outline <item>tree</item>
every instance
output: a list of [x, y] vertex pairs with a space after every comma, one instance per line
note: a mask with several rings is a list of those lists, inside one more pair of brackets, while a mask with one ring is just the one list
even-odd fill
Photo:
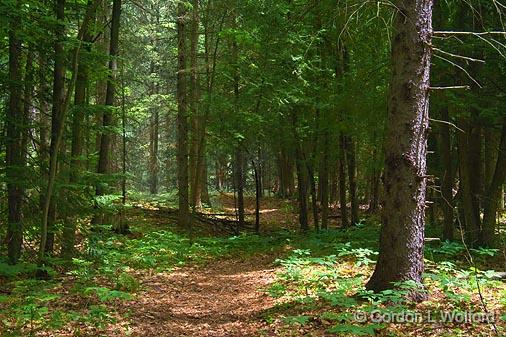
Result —
[[15, 11], [11, 13], [9, 30], [8, 34], [9, 38], [9, 72], [8, 76], [9, 80], [9, 98], [8, 109], [5, 117], [6, 141], [6, 170], [7, 190], [8, 212], [8, 225], [6, 241], [7, 242], [9, 263], [16, 264], [20, 257], [23, 239], [22, 210], [23, 195], [22, 190], [22, 181], [23, 149], [21, 148], [22, 138], [22, 127], [19, 122], [23, 120], [22, 101], [22, 93], [23, 93], [21, 60], [22, 50], [22, 41], [20, 38], [21, 1], [17, 0], [15, 4]]
[[[83, 125], [87, 106], [87, 92], [89, 72], [89, 65], [85, 59], [84, 52], [80, 57], [79, 64], [77, 70], [74, 98], [74, 112], [71, 129], [72, 133], [71, 144], [71, 170], [69, 180], [70, 184], [78, 184], [81, 177], [81, 172], [83, 169], [83, 162], [82, 158], [84, 143]], [[62, 240], [62, 256], [68, 259], [72, 257], [74, 252], [75, 240], [76, 222], [74, 218], [69, 221], [65, 221]], [[83, 27], [83, 44], [87, 53], [91, 52], [91, 46], [93, 37], [90, 30], [91, 18], [86, 27]], [[87, 8], [91, 8], [93, 5], [92, 1], [88, 1]]]
[[178, 105], [177, 120], [177, 172], [179, 213], [178, 220], [179, 225], [187, 228], [191, 225], [189, 217], [189, 203], [188, 180], [188, 125], [187, 106], [186, 63], [186, 36], [185, 32], [186, 18], [186, 10], [184, 4], [180, 2], [178, 5], [177, 20], [178, 61], [177, 82], [177, 101]]
[[[394, 37], [392, 41], [392, 75], [389, 94], [388, 125], [385, 143], [385, 197], [380, 238], [380, 252], [375, 270], [367, 285], [368, 290], [379, 291], [392, 288], [395, 282], [406, 281], [414, 281], [418, 286], [422, 284], [423, 261], [426, 176], [426, 161], [429, 102], [428, 101], [431, 57], [432, 13], [433, 0], [417, 0], [413, 1], [399, 0], [395, 4], [398, 11], [394, 23]], [[424, 293], [418, 289], [414, 289], [410, 296], [416, 300], [424, 299]]]
[[[65, 54], [64, 50], [65, 28], [64, 22], [65, 18], [65, 0], [57, 0], [55, 3], [55, 16], [58, 22], [55, 28], [54, 59], [53, 84], [51, 122], [51, 128], [50, 157], [54, 163], [54, 175], [57, 176], [58, 166], [57, 156], [59, 144], [58, 140], [59, 130], [63, 128], [63, 121], [65, 93]], [[47, 227], [46, 225], [43, 229], [41, 242], [45, 242], [44, 251], [49, 254], [53, 254], [54, 242], [54, 222], [55, 202], [51, 195], [46, 195], [45, 198], [50, 201]]]
[[[119, 47], [119, 38], [121, 7], [121, 0], [114, 0], [113, 3], [110, 38], [109, 55], [109, 76], [107, 82], [105, 104], [107, 107], [104, 111], [102, 119], [102, 126], [104, 130], [101, 135], [100, 143], [99, 160], [97, 169], [97, 173], [102, 174], [106, 174], [110, 172], [111, 148], [111, 132], [110, 128], [113, 122], [113, 109], [115, 101], [116, 80], [117, 70], [117, 59]], [[101, 184], [97, 184], [96, 194], [100, 196], [106, 192]], [[119, 232], [124, 229], [118, 228]]]

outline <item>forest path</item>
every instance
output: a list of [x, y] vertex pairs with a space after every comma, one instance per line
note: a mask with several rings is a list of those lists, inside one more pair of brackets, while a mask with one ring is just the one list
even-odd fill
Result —
[[190, 266], [177, 269], [169, 273], [164, 273], [147, 276], [143, 281], [143, 285], [146, 289], [127, 307], [131, 311], [132, 329], [132, 336], [255, 336], [260, 334], [259, 330], [267, 326], [260, 314], [274, 305], [274, 301], [264, 291], [268, 285], [274, 281], [276, 270], [273, 266], [273, 256], [257, 255], [246, 259], [228, 259], [211, 262], [204, 266]]

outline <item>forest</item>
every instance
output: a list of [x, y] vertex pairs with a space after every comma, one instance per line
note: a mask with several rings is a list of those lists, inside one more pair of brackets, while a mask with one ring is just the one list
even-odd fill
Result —
[[499, 0], [1, 0], [0, 9], [0, 336], [402, 336], [505, 336], [506, 327], [506, 2]]

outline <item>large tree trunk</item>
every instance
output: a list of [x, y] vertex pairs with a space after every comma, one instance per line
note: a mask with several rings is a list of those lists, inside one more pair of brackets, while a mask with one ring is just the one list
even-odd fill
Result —
[[186, 81], [186, 48], [185, 33], [186, 13], [185, 6], [181, 1], [178, 5], [177, 31], [178, 33], [178, 62], [177, 85], [177, 99], [178, 103], [177, 122], [177, 168], [179, 207], [178, 221], [179, 225], [186, 228], [190, 228], [189, 209], [188, 174], [188, 127]]
[[[424, 266], [423, 256], [426, 179], [426, 160], [429, 111], [428, 97], [430, 77], [432, 18], [432, 10], [433, 0], [397, 0], [395, 5], [398, 12], [394, 21], [394, 37], [392, 43], [392, 75], [389, 93], [388, 116], [388, 128], [386, 133], [385, 156], [385, 193], [379, 255], [375, 270], [366, 287], [376, 292], [393, 288], [394, 282], [405, 281], [413, 281], [421, 285]], [[413, 289], [409, 297], [415, 300], [421, 300], [425, 298], [424, 292]]]
[[[22, 43], [19, 36], [20, 24], [19, 12], [11, 13], [9, 32], [9, 100], [5, 123], [7, 136], [6, 143], [6, 170], [8, 213], [7, 242], [9, 264], [16, 264], [20, 258], [23, 239], [22, 210], [22, 183], [20, 166], [23, 162], [21, 144], [21, 128], [17, 121], [22, 120], [22, 93], [23, 92], [21, 63]], [[20, 2], [16, 1], [16, 11], [20, 11]]]

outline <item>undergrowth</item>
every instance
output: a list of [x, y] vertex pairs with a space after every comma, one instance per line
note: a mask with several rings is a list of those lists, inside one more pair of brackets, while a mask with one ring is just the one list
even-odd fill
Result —
[[[499, 314], [506, 304], [506, 287], [492, 267], [498, 264], [498, 251], [493, 249], [477, 249], [471, 251], [474, 264], [469, 264], [464, 246], [458, 242], [431, 243], [426, 246], [426, 269], [424, 281], [430, 299], [418, 306], [407, 302], [404, 295], [417, 285], [401, 282], [395, 291], [389, 290], [376, 295], [363, 288], [373, 270], [376, 258], [379, 227], [374, 220], [346, 229], [301, 233], [284, 230], [261, 236], [250, 234], [228, 237], [189, 237], [184, 233], [178, 232], [173, 224], [153, 226], [137, 216], [130, 219], [132, 232], [129, 236], [116, 235], [109, 230], [109, 226], [96, 227], [94, 232], [87, 233], [80, 245], [80, 254], [69, 263], [56, 258], [51, 259], [45, 270], [52, 277], [48, 280], [39, 280], [34, 277], [37, 265], [25, 262], [14, 267], [0, 261], [0, 336], [35, 336], [65, 329], [74, 336], [105, 335], [108, 327], [113, 325], [125, 335], [131, 333], [128, 321], [128, 310], [117, 312], [115, 304], [129, 301], [144, 290], [141, 281], [142, 273], [163, 273], [187, 264], [204, 264], [213, 260], [228, 257], [247, 258], [255, 254], [266, 254], [277, 256], [276, 263], [281, 271], [274, 282], [265, 291], [277, 301], [275, 307], [265, 312], [263, 318], [272, 327], [276, 327], [276, 334], [290, 336], [295, 331], [317, 332], [347, 336], [379, 335], [384, 336], [458, 336], [463, 335], [490, 336], [495, 326], [482, 323], [456, 324], [419, 325], [413, 322], [393, 323], [384, 320], [396, 313], [428, 312], [436, 316], [443, 312], [484, 311], [483, 304], [487, 305], [486, 310]], [[499, 333], [504, 332], [503, 316], [495, 325]], [[424, 335], [426, 327], [432, 329]]]

